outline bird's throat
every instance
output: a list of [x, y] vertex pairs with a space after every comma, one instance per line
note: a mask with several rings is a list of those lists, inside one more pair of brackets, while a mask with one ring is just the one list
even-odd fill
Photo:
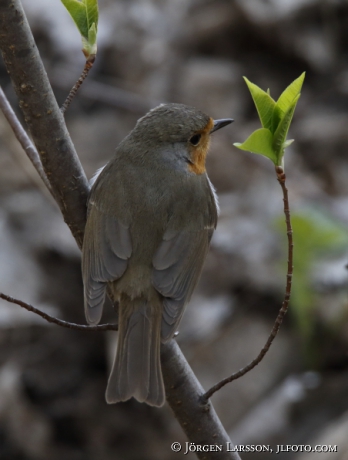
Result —
[[212, 118], [210, 118], [206, 126], [200, 133], [202, 137], [199, 145], [190, 147], [190, 155], [192, 163], [189, 166], [189, 170], [194, 173], [198, 175], [205, 173], [206, 169], [205, 167], [206, 157], [209, 149], [210, 141], [210, 133], [214, 126], [214, 122]]

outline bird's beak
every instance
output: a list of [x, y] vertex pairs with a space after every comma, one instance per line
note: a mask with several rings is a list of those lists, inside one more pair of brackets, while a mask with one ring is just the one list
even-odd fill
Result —
[[214, 123], [213, 128], [210, 132], [210, 134], [230, 124], [235, 120], [227, 118], [225, 119], [214, 120]]

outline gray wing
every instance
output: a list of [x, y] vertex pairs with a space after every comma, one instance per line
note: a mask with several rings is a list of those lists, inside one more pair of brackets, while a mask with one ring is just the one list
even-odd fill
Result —
[[116, 218], [110, 216], [97, 209], [96, 205], [90, 204], [89, 214], [86, 226], [82, 252], [82, 271], [84, 286], [85, 313], [88, 324], [98, 324], [101, 318], [106, 292], [107, 283], [115, 280], [121, 277], [127, 268], [127, 261], [131, 254], [132, 250], [130, 234], [128, 227], [124, 225]]
[[204, 261], [208, 251], [211, 238], [217, 222], [217, 209], [213, 191], [200, 214], [192, 215], [189, 221], [182, 225], [183, 231], [175, 231], [169, 226], [163, 237], [162, 241], [153, 258], [153, 284], [156, 290], [164, 296], [161, 332], [161, 338], [164, 343], [173, 336], [177, 329], [187, 304], [200, 277]]

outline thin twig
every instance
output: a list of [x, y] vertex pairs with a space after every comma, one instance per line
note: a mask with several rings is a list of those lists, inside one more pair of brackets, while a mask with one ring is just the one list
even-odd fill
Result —
[[[97, 81], [90, 76], [79, 89], [79, 96], [114, 108], [119, 108], [139, 115], [147, 112], [152, 108], [160, 104], [160, 100], [145, 97], [135, 93], [116, 86], [113, 84]], [[59, 68], [50, 76], [50, 80], [53, 86], [65, 91], [67, 88], [67, 81], [71, 73], [70, 68]]]
[[267, 341], [257, 357], [246, 366], [228, 377], [219, 382], [208, 390], [201, 398], [202, 402], [204, 403], [216, 392], [229, 383], [241, 377], [247, 373], [260, 363], [268, 351], [280, 328], [283, 320], [288, 308], [291, 292], [293, 269], [293, 243], [289, 204], [288, 191], [285, 184], [286, 178], [285, 174], [282, 168], [278, 166], [276, 169], [277, 179], [282, 189], [283, 194], [284, 210], [288, 242], [288, 253], [287, 272], [286, 279], [287, 279], [284, 299], [282, 305]]
[[25, 302], [11, 297], [5, 294], [0, 293], [0, 298], [1, 298], [7, 301], [18, 305], [25, 309], [38, 315], [44, 319], [49, 322], [57, 325], [63, 327], [76, 330], [89, 331], [108, 331], [110, 330], [117, 331], [119, 327], [115, 324], [104, 324], [95, 326], [83, 325], [72, 323], [62, 320], [55, 318]]
[[4, 114], [16, 137], [19, 142], [42, 180], [52, 195], [52, 189], [48, 179], [44, 171], [39, 154], [33, 143], [31, 141], [28, 135], [21, 124], [11, 106], [5, 94], [0, 85], [0, 108]]
[[64, 114], [67, 109], [70, 105], [71, 101], [72, 101], [83, 82], [85, 80], [95, 61], [95, 55], [92, 55], [86, 60], [84, 68], [81, 74], [81, 75], [72, 88], [64, 103], [60, 109], [63, 114]]

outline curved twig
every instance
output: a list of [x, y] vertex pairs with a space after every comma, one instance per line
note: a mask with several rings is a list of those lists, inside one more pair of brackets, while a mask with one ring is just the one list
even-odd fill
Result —
[[55, 324], [59, 326], [71, 329], [83, 331], [111, 331], [109, 330], [117, 331], [119, 327], [115, 324], [104, 324], [95, 326], [83, 325], [72, 323], [62, 320], [56, 318], [48, 314], [25, 302], [14, 298], [3, 293], [0, 293], [0, 298], [1, 298], [7, 301], [18, 305], [25, 309], [38, 315], [44, 319], [48, 322]]
[[33, 143], [31, 141], [28, 135], [21, 124], [11, 106], [5, 94], [0, 85], [0, 108], [11, 127], [13, 132], [39, 175], [42, 180], [52, 195], [53, 195], [51, 186], [49, 181], [44, 171], [39, 154]]
[[286, 178], [285, 174], [282, 168], [278, 166], [276, 169], [277, 179], [282, 189], [283, 194], [284, 210], [288, 242], [288, 254], [287, 271], [286, 280], [287, 278], [285, 293], [283, 302], [270, 334], [264, 346], [261, 350], [257, 357], [246, 366], [228, 377], [222, 380], [209, 389], [202, 397], [202, 402], [206, 402], [213, 394], [229, 383], [243, 376], [259, 364], [267, 353], [280, 328], [285, 315], [287, 312], [291, 293], [293, 269], [293, 243], [289, 204], [288, 191], [285, 184]]

